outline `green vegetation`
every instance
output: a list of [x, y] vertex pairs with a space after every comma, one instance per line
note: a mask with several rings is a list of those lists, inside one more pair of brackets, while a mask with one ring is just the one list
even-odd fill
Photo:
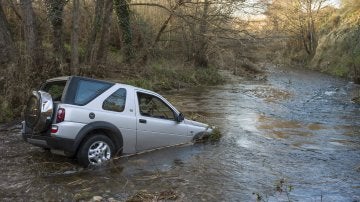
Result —
[[337, 76], [347, 77], [358, 83], [360, 82], [360, 8], [359, 3], [354, 1], [352, 4], [344, 4], [342, 8], [333, 13], [328, 20], [321, 25], [320, 30], [320, 39], [316, 54], [311, 62], [311, 67]]
[[196, 140], [195, 142], [198, 143], [204, 143], [208, 142], [213, 143], [220, 141], [220, 139], [221, 139], [223, 135], [219, 128], [215, 127], [210, 127], [212, 128], [212, 132], [210, 134], [206, 133], [205, 133], [197, 139]]
[[226, 0], [217, 3], [209, 1], [156, 1], [146, 0], [142, 1], [110, 0], [81, 1], [77, 0], [56, 0], [40, 1], [22, 0], [17, 2], [11, 1], [0, 1], [0, 90], [1, 106], [0, 122], [10, 120], [15, 117], [19, 117], [31, 90], [37, 89], [39, 85], [49, 78], [68, 75], [77, 75], [116, 81], [122, 83], [126, 83], [153, 90], [164, 90], [184, 88], [202, 85], [214, 85], [222, 83], [224, 79], [218, 74], [218, 69], [226, 67], [234, 68], [234, 64], [239, 64], [243, 57], [237, 57], [245, 51], [239, 49], [245, 39], [249, 39], [249, 35], [239, 35], [237, 27], [233, 26], [233, 14], [242, 2]]
[[146, 67], [146, 70], [139, 75], [130, 76], [123, 81], [120, 82], [126, 83], [147, 89], [154, 90], [167, 90], [184, 88], [203, 85], [215, 85], [220, 84], [224, 82], [224, 80], [215, 68], [191, 68], [193, 67], [186, 68], [182, 68], [166, 65], [161, 63], [157, 63]]
[[0, 119], [0, 123], [2, 122], [6, 122], [10, 121], [14, 119], [14, 114], [9, 105], [9, 103], [1, 98], [0, 99], [0, 112], [1, 110]]
[[213, 130], [209, 137], [209, 140], [212, 142], [219, 141], [222, 136], [223, 136], [219, 128], [215, 127], [214, 129], [213, 127]]
[[[296, 0], [294, 4], [284, 0], [274, 0], [272, 4], [268, 7], [267, 14], [270, 31], [273, 38], [268, 45], [269, 52], [267, 55], [271, 62], [281, 64], [286, 66], [307, 67], [341, 77], [346, 77], [360, 84], [360, 1], [356, 0], [341, 0], [341, 8], [336, 8], [329, 5], [327, 1], [317, 0], [312, 1]], [[283, 38], [278, 38], [278, 36], [283, 36]], [[303, 8], [312, 8], [306, 10]]]

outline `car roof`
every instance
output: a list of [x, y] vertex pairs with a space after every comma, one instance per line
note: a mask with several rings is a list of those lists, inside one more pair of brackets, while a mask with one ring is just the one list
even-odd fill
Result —
[[103, 82], [112, 83], [117, 85], [122, 86], [129, 88], [136, 89], [134, 90], [139, 90], [141, 91], [150, 93], [159, 95], [159, 94], [150, 90], [149, 90], [134, 86], [122, 83], [107, 81], [87, 77], [77, 76], [60, 76], [62, 77], [57, 77], [46, 80], [46, 82], [66, 81], [73, 77], [86, 79], [87, 80], [101, 81]]
[[149, 93], [156, 94], [158, 95], [159, 94], [155, 92], [150, 90], [144, 89], [139, 87], [126, 84], [122, 83], [114, 83], [118, 86], [121, 87], [125, 87], [129, 89], [133, 89], [135, 90]]
[[46, 82], [60, 81], [64, 81], [68, 80], [71, 76], [60, 76], [62, 77], [57, 77], [46, 80]]
[[62, 81], [66, 81], [72, 78], [80, 79], [89, 80], [104, 82], [114, 84], [114, 82], [102, 80], [88, 77], [78, 76], [60, 76], [62, 77], [57, 77], [46, 80], [46, 82]]

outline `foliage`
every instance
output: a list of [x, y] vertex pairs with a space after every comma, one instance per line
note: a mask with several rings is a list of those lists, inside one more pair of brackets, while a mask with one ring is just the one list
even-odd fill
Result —
[[[203, 1], [194, 0], [188, 1], [171, 0], [167, 1], [133, 0], [80, 1], [54, 0], [38, 1], [23, 0], [19, 1], [0, 1], [0, 37], [0, 54], [5, 57], [0, 57], [0, 77], [10, 78], [6, 85], [0, 82], [0, 89], [4, 89], [0, 94], [2, 107], [6, 107], [9, 112], [0, 114], [1, 117], [18, 117], [26, 101], [28, 93], [39, 86], [44, 80], [52, 77], [75, 74], [85, 76], [101, 78], [119, 76], [111, 79], [126, 82], [150, 89], [174, 89], [202, 85], [214, 85], [224, 81], [218, 73], [217, 68], [236, 63], [242, 51], [238, 51], [243, 44], [242, 40], [249, 38], [246, 31], [234, 28], [233, 14], [244, 5], [243, 0], [237, 1], [230, 0], [218, 1], [209, 0]], [[227, 53], [235, 53], [232, 61], [224, 60], [219, 65], [218, 58], [225, 58]]]
[[[360, 11], [360, 7], [354, 6], [350, 6], [348, 3], [344, 3], [342, 8], [333, 14], [322, 26], [322, 35], [320, 36], [319, 45], [317, 52], [314, 58], [311, 62], [311, 66], [316, 69], [338, 76], [347, 77], [360, 84]], [[356, 2], [353, 2], [355, 6]]]
[[3, 122], [7, 122], [13, 119], [14, 119], [14, 114], [10, 107], [8, 102], [7, 101], [2, 99], [1, 97], [0, 100], [0, 109], [1, 113], [0, 118], [0, 123]]
[[218, 141], [219, 141], [222, 136], [223, 136], [219, 128], [215, 127], [216, 128], [213, 128], [212, 132], [209, 137], [209, 139], [211, 142]]
[[224, 82], [224, 80], [216, 68], [185, 68], [176, 63], [176, 61], [167, 61], [167, 62], [159, 60], [158, 62], [154, 62], [148, 66], [146, 66], [144, 70], [135, 76], [130, 76], [119, 82], [127, 83], [133, 85], [141, 87], [146, 89], [157, 90], [166, 90], [183, 88], [204, 85], [215, 85], [220, 84]]
[[[360, 6], [359, 1], [353, 0], [343, 0], [340, 8], [333, 7], [329, 4], [323, 3], [327, 1], [309, 1], [297, 0], [292, 2], [281, 0], [277, 0], [270, 3], [266, 12], [268, 19], [269, 29], [266, 29], [273, 38], [268, 44], [269, 51], [267, 54], [271, 62], [289, 66], [295, 66], [308, 67], [338, 76], [349, 78], [360, 84]], [[312, 9], [306, 9], [307, 3], [313, 3]], [[311, 35], [313, 38], [313, 44], [311, 45], [307, 40], [311, 39]], [[310, 24], [310, 33], [308, 28], [309, 22]], [[311, 21], [313, 21], [314, 25], [311, 25]], [[314, 49], [310, 51], [312, 45]], [[284, 38], [278, 38], [279, 36]]]
[[[288, 48], [293, 48], [297, 50], [303, 50], [307, 53], [307, 57], [311, 59], [315, 54], [318, 43], [318, 27], [321, 20], [323, 16], [323, 11], [327, 10], [324, 3], [328, 0], [314, 0], [310, 1], [306, 0], [297, 0], [293, 1], [279, 0], [273, 0], [269, 5], [266, 13], [268, 17], [268, 23], [272, 26], [273, 30], [273, 34], [278, 35], [285, 35], [288, 39], [287, 41], [289, 45]], [[290, 44], [289, 42], [296, 42]]]

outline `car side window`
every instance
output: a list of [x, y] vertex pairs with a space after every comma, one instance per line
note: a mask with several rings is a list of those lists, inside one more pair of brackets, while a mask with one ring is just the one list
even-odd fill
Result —
[[78, 105], [83, 105], [87, 103], [99, 95], [111, 86], [111, 85], [106, 83], [93, 81], [84, 80], [80, 80], [78, 84], [78, 85], [75, 97], [74, 103]]
[[122, 88], [120, 88], [108, 97], [103, 103], [102, 108], [105, 110], [113, 111], [118, 112], [123, 112], [125, 107], [126, 99], [126, 89]]
[[159, 98], [155, 96], [143, 93], [137, 93], [139, 105], [139, 110], [141, 115], [144, 116], [171, 120], [175, 120], [175, 118], [173, 110]]
[[42, 90], [49, 93], [52, 97], [53, 101], [61, 101], [62, 95], [67, 81], [56, 81], [54, 82], [46, 83], [45, 86], [43, 86], [41, 90]]

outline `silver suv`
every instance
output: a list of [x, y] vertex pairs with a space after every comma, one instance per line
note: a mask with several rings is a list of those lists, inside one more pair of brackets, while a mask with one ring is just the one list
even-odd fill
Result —
[[114, 155], [129, 154], [161, 147], [180, 144], [192, 141], [210, 134], [212, 130], [208, 125], [185, 119], [183, 115], [164, 98], [155, 92], [128, 85], [103, 81], [76, 76], [49, 79], [41, 86], [39, 91], [33, 91], [30, 97], [25, 110], [25, 119], [22, 123], [22, 134], [25, 141], [37, 146], [49, 149], [54, 153], [68, 156], [77, 157], [79, 163], [84, 166], [93, 165], [99, 165], [107, 161]]

